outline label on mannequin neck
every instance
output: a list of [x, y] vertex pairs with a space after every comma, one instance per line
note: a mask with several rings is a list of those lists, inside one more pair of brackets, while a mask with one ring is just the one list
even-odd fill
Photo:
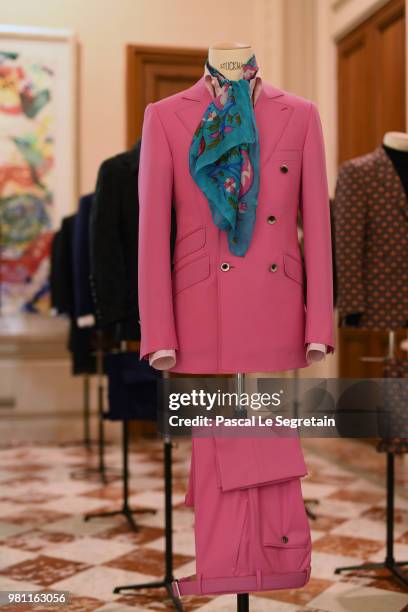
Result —
[[243, 65], [244, 65], [242, 62], [238, 61], [227, 61], [225, 62], [224, 62], [219, 65], [219, 69], [220, 71], [225, 70], [232, 71], [237, 70], [241, 70]]

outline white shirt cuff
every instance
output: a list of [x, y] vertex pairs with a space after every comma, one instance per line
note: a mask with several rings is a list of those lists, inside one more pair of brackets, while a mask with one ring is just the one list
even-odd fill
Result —
[[319, 343], [309, 343], [307, 347], [306, 354], [306, 358], [309, 363], [313, 363], [321, 361], [324, 359], [327, 352], [327, 346], [323, 344]]
[[173, 367], [176, 363], [176, 354], [174, 349], [164, 349], [153, 352], [149, 356], [149, 365], [158, 370], [168, 370]]
[[95, 318], [93, 314], [87, 314], [89, 315], [84, 315], [77, 318], [77, 324], [79, 328], [93, 327], [95, 324]]

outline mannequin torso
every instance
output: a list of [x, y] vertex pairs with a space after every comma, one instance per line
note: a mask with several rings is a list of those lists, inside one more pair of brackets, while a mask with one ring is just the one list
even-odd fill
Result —
[[252, 47], [248, 43], [222, 42], [214, 45], [209, 48], [208, 59], [209, 63], [220, 72], [229, 80], [237, 80], [241, 78], [242, 66], [251, 58], [254, 53]]

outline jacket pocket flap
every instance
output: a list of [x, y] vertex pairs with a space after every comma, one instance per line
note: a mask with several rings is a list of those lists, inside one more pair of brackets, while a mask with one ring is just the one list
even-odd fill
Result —
[[194, 253], [200, 249], [205, 245], [206, 239], [205, 227], [200, 227], [184, 236], [176, 242], [175, 248], [174, 263], [178, 262], [185, 257]]
[[282, 534], [280, 537], [276, 536], [268, 537], [268, 534], [264, 535], [263, 542], [264, 546], [268, 547], [284, 549], [291, 549], [306, 548], [310, 546], [310, 538], [307, 531], [303, 530], [303, 531], [291, 532], [287, 534]]
[[173, 283], [174, 293], [176, 294], [201, 281], [205, 280], [210, 275], [210, 267], [209, 256], [207, 255], [186, 263], [174, 271], [173, 276]]
[[284, 254], [284, 270], [286, 275], [290, 278], [303, 285], [303, 267], [302, 262], [287, 254]]
[[301, 489], [300, 479], [294, 479], [284, 483], [274, 484], [259, 490], [259, 512], [264, 518], [262, 529], [262, 541], [264, 546], [282, 549], [305, 549], [310, 548], [310, 530]]

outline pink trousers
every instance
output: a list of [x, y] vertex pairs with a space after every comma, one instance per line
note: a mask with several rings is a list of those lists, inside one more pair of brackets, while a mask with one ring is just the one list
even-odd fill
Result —
[[306, 584], [310, 575], [311, 545], [310, 530], [302, 496], [300, 478], [307, 473], [298, 437], [217, 437], [193, 437], [189, 485], [185, 503], [195, 508], [196, 576], [184, 578], [175, 582], [173, 586], [176, 595], [233, 593], [298, 588]]

